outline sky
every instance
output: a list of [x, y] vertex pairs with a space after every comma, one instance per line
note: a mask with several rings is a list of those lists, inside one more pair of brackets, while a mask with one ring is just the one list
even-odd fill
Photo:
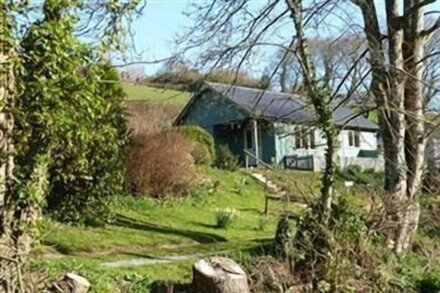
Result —
[[[136, 50], [131, 50], [126, 54], [129, 61], [145, 60], [150, 61], [170, 57], [176, 50], [173, 40], [178, 33], [182, 33], [185, 27], [191, 26], [191, 20], [183, 12], [188, 11], [190, 0], [147, 0], [147, 4], [141, 16], [133, 23], [132, 27], [135, 34], [133, 43]], [[146, 65], [142, 66], [145, 74], [150, 75], [154, 73], [160, 68], [160, 64]], [[384, 16], [384, 4], [386, 0], [376, 0], [379, 15]], [[429, 6], [428, 11], [440, 10], [440, 0], [434, 4]], [[265, 3], [267, 0], [250, 0], [256, 7], [260, 3]]]
[[[145, 60], [156, 60], [166, 58], [172, 55], [175, 51], [175, 47], [173, 43], [174, 38], [184, 27], [188, 27], [191, 23], [188, 17], [183, 14], [189, 4], [187, 0], [148, 0], [142, 14], [133, 24], [133, 31], [135, 32], [134, 41], [134, 45], [136, 52], [129, 51], [130, 58]], [[158, 70], [161, 65], [145, 65], [145, 74], [152, 74]]]

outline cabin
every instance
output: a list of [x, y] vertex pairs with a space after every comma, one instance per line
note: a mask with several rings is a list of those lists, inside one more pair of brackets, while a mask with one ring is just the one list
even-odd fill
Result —
[[[288, 168], [319, 171], [325, 166], [324, 156], [326, 148], [326, 142], [319, 127], [312, 107], [308, 104], [303, 96], [223, 84], [211, 83], [205, 83], [193, 96], [177, 117], [174, 125], [197, 125], [205, 129], [213, 136], [216, 146], [227, 145], [233, 153], [237, 155], [243, 164], [254, 166], [261, 164], [268, 164]], [[356, 113], [346, 106], [335, 107], [333, 117], [339, 130], [338, 135], [339, 140], [337, 159], [340, 166], [358, 165], [365, 169], [372, 168], [378, 171], [383, 169], [383, 159], [378, 151], [378, 126], [363, 116]]]

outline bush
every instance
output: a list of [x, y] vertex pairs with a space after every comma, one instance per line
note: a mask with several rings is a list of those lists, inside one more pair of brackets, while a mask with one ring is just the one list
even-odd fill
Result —
[[216, 218], [216, 227], [219, 228], [227, 228], [231, 225], [238, 215], [238, 213], [235, 209], [231, 209], [227, 208], [228, 209], [217, 209], [215, 214]]
[[215, 162], [215, 166], [218, 168], [232, 171], [236, 171], [238, 168], [238, 161], [237, 156], [234, 155], [231, 151], [227, 145], [222, 145], [218, 150]]
[[128, 115], [127, 120], [127, 127], [133, 136], [142, 135], [152, 135], [161, 132], [164, 128], [170, 127], [181, 108], [177, 105], [168, 104], [166, 105], [155, 103], [151, 103], [135, 101], [126, 102]]
[[136, 194], [141, 195], [147, 194], [157, 198], [167, 196], [165, 195], [179, 196], [188, 195], [194, 186], [196, 173], [195, 174], [194, 161], [191, 155], [191, 143], [178, 134], [170, 132], [162, 132], [157, 134], [144, 136], [140, 135], [133, 137], [132, 144], [128, 151], [124, 161], [125, 168], [133, 190]]
[[383, 182], [383, 173], [376, 172], [372, 169], [361, 170], [363, 169], [360, 166], [356, 165], [351, 165], [341, 170], [337, 168], [336, 175], [338, 179], [343, 180], [352, 181], [356, 184], [363, 185], [377, 186], [381, 186]]
[[202, 128], [197, 126], [188, 125], [186, 126], [180, 126], [171, 128], [170, 131], [178, 133], [190, 141], [191, 141], [192, 145], [191, 155], [192, 155], [196, 164], [211, 165], [215, 157], [215, 148], [214, 141], [212, 137], [206, 130]]

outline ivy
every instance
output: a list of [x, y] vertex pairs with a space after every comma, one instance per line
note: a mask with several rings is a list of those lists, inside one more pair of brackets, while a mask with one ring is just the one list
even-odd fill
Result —
[[65, 1], [63, 5], [47, 0], [43, 19], [33, 24], [28, 30], [21, 43], [22, 53], [22, 68], [18, 76], [21, 81], [21, 93], [17, 100], [16, 111], [16, 127], [17, 155], [16, 160], [20, 166], [20, 177], [24, 182], [31, 176], [36, 157], [40, 154], [48, 154], [49, 160], [48, 164], [49, 188], [46, 211], [56, 219], [66, 222], [94, 224], [103, 224], [109, 216], [107, 205], [109, 196], [122, 192], [123, 181], [121, 159], [126, 140], [125, 124], [121, 104], [124, 93], [118, 83], [118, 75], [98, 53], [93, 52], [91, 47], [80, 41], [73, 33], [78, 19], [66, 10], [72, 1]]

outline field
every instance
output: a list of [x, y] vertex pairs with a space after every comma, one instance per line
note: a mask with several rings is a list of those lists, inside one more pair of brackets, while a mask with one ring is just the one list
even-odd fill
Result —
[[158, 103], [169, 104], [175, 104], [184, 105], [189, 99], [191, 95], [187, 92], [183, 92], [172, 90], [155, 88], [141, 85], [135, 85], [126, 83], [122, 85], [127, 95], [127, 100], [132, 101], [145, 101]]

